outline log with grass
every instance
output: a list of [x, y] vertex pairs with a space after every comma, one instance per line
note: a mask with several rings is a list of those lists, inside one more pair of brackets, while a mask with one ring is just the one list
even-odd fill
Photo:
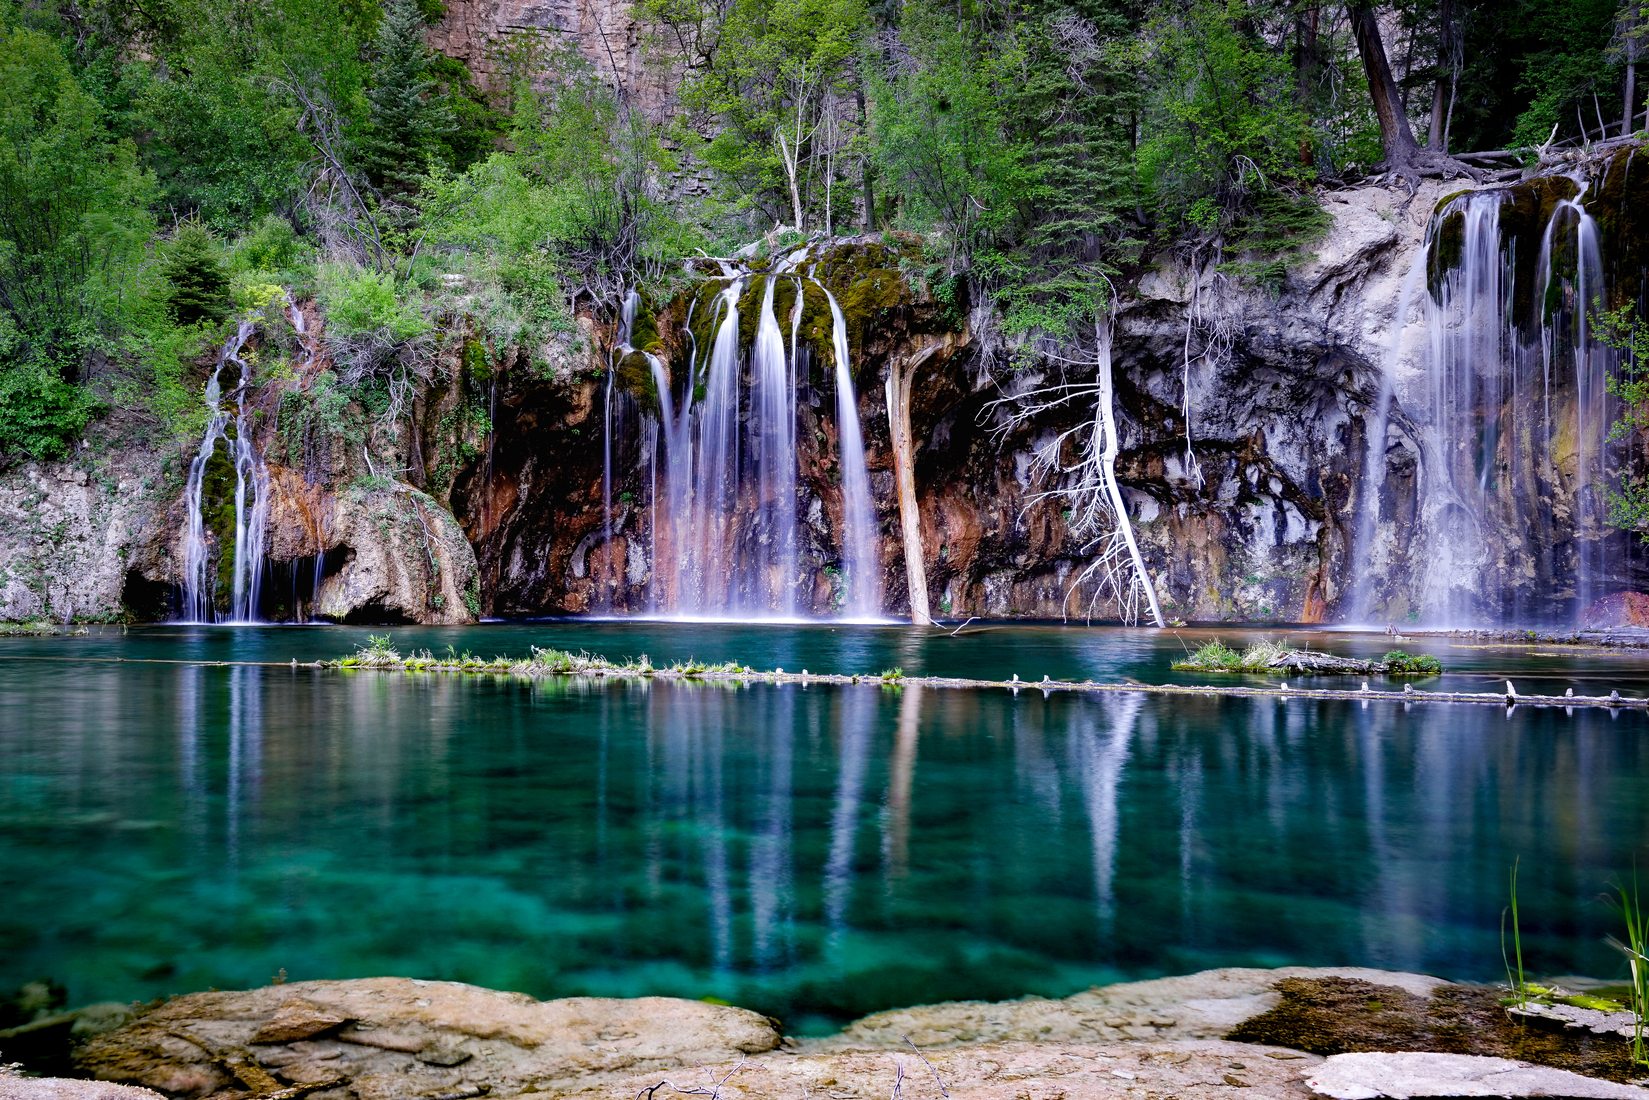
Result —
[[1392, 650], [1378, 660], [1345, 657], [1318, 651], [1292, 649], [1270, 641], [1255, 643], [1240, 653], [1217, 640], [1205, 644], [1172, 667], [1177, 671], [1264, 674], [1290, 672], [1302, 675], [1378, 675], [1406, 678], [1435, 676], [1442, 672], [1442, 665], [1435, 657]]

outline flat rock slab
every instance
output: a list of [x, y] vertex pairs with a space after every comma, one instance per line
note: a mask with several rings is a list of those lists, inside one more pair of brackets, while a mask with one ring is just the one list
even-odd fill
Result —
[[1649, 1089], [1590, 1078], [1562, 1070], [1499, 1058], [1444, 1053], [1357, 1053], [1331, 1056], [1309, 1076], [1308, 1085], [1317, 1095], [1338, 1100], [1445, 1100], [1457, 1097], [1529, 1098], [1548, 1097], [1576, 1100], [1649, 1100]]
[[535, 1000], [525, 995], [492, 991], [459, 983], [378, 978], [294, 983], [246, 991], [191, 994], [161, 1004], [125, 1026], [88, 1042], [77, 1054], [77, 1068], [100, 1079], [136, 1084], [181, 1097], [245, 1096], [298, 1087], [315, 1100], [420, 1100], [577, 1088], [617, 1075], [727, 1061], [772, 1050], [781, 1042], [774, 1022], [747, 1010], [668, 998]]
[[904, 1046], [906, 1038], [923, 1048], [978, 1042], [1012, 1041], [1113, 1042], [1133, 1040], [1184, 1040], [1221, 1038], [1238, 1025], [1276, 1007], [1282, 998], [1273, 986], [1282, 978], [1348, 978], [1395, 986], [1422, 997], [1449, 983], [1429, 976], [1356, 968], [1291, 968], [1223, 968], [1187, 975], [1100, 987], [1062, 999], [1031, 998], [1008, 1002], [956, 1002], [883, 1012], [859, 1020], [834, 1037], [804, 1044], [809, 1049], [845, 1049]]
[[55, 1078], [26, 1078], [0, 1073], [0, 1100], [165, 1100], [160, 1095], [148, 1089], [104, 1082]]
[[[1304, 1084], [1305, 1075], [1320, 1065], [1322, 1059], [1297, 1052], [1219, 1041], [1089, 1045], [1040, 1042], [987, 1043], [918, 1053], [915, 1049], [767, 1054], [753, 1059], [684, 1069], [676, 1073], [635, 1075], [592, 1089], [552, 1094], [556, 1100], [621, 1100], [650, 1096], [665, 1100], [686, 1094], [717, 1097], [721, 1100], [806, 1100], [898, 1097], [904, 1100], [1131, 1100], [1172, 1097], [1181, 1100], [1310, 1100], [1314, 1094]], [[515, 1100], [550, 1100], [542, 1095]]]

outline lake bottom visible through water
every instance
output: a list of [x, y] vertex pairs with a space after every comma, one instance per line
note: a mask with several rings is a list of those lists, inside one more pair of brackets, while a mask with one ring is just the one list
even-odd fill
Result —
[[[1093, 984], [1225, 965], [1358, 964], [1488, 981], [1503, 977], [1499, 925], [1515, 860], [1525, 955], [1532, 973], [1619, 976], [1624, 964], [1604, 942], [1616, 919], [1600, 897], [1649, 842], [1649, 721], [1643, 714], [1432, 705], [900, 688], [502, 680], [192, 662], [305, 660], [349, 651], [364, 630], [160, 628], [119, 634], [0, 641], [0, 990], [40, 977], [64, 983], [74, 1004], [306, 979], [389, 974], [463, 981], [540, 996], [659, 994], [723, 1000], [778, 1016], [793, 1034], [820, 1033], [873, 1010], [933, 1001], [1069, 994]], [[895, 629], [557, 623], [394, 633], [397, 645], [525, 655], [530, 645], [850, 672], [1122, 678], [1165, 683], [1179, 640], [1142, 632], [1004, 627], [946, 641]], [[1441, 647], [1452, 685], [1504, 679], [1507, 662], [1531, 684], [1649, 684], [1642, 656], [1565, 659]], [[1348, 636], [1321, 644], [1359, 655], [1381, 641]]]

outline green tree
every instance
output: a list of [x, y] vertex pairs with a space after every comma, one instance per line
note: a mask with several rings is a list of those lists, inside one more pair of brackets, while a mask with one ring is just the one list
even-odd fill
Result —
[[676, 42], [691, 55], [682, 100], [703, 129], [714, 133], [703, 149], [704, 160], [717, 174], [735, 210], [751, 214], [762, 225], [790, 224], [803, 229], [832, 218], [835, 194], [844, 177], [853, 130], [851, 103], [858, 92], [857, 67], [860, 45], [872, 25], [864, 0], [647, 0], [642, 11], [664, 28], [664, 43]]
[[0, 451], [23, 450], [36, 455], [57, 454], [83, 425], [90, 401], [76, 388], [92, 352], [115, 349], [124, 334], [126, 279], [153, 227], [144, 207], [151, 183], [137, 167], [132, 146], [109, 135], [97, 103], [78, 84], [58, 44], [36, 30], [0, 27], [0, 149]]
[[[1607, 391], [1620, 402], [1620, 413], [1610, 427], [1608, 438], [1612, 442], [1641, 439], [1649, 429], [1649, 326], [1631, 304], [1612, 310], [1603, 310], [1600, 305], [1592, 316], [1594, 332], [1600, 341], [1621, 353], [1619, 367], [1607, 380]], [[1649, 481], [1639, 455], [1606, 489], [1608, 523], [1619, 529], [1636, 532], [1642, 541], [1649, 543]]]
[[229, 277], [219, 257], [217, 245], [208, 229], [197, 221], [186, 221], [180, 225], [166, 248], [163, 263], [163, 273], [167, 282], [166, 301], [174, 321], [183, 325], [222, 320], [228, 313]]
[[412, 0], [388, 0], [374, 43], [374, 54], [366, 96], [367, 112], [360, 141], [360, 165], [373, 184], [389, 194], [405, 194], [416, 191], [419, 181], [433, 165], [443, 164], [454, 127], [452, 113], [432, 72], [432, 56], [423, 39], [425, 19]]

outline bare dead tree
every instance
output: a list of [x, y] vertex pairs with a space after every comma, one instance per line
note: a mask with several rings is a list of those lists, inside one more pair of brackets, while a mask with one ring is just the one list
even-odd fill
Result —
[[1092, 586], [1084, 611], [1088, 619], [1108, 597], [1125, 623], [1137, 623], [1146, 611], [1156, 627], [1165, 625], [1153, 582], [1145, 566], [1116, 474], [1120, 438], [1116, 420], [1112, 350], [1114, 310], [1109, 306], [1094, 316], [1091, 349], [1079, 360], [1049, 350], [1043, 353], [1051, 361], [1093, 369], [1093, 380], [1060, 383], [996, 400], [986, 407], [1007, 414], [994, 433], [999, 440], [1054, 410], [1085, 402], [1091, 403], [1091, 416], [1062, 431], [1036, 449], [1032, 462], [1032, 473], [1055, 484], [1031, 495], [1027, 507], [1045, 499], [1062, 503], [1069, 528], [1090, 560], [1067, 589], [1067, 608], [1085, 584]]

